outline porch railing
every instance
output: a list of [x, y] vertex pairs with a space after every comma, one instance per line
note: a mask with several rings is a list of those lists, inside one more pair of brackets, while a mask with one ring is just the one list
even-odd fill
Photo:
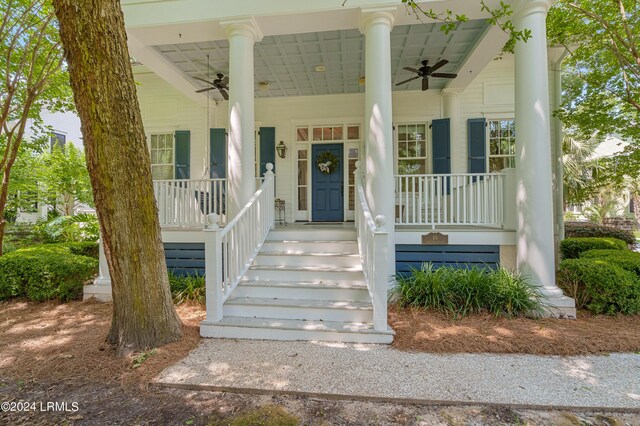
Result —
[[500, 173], [477, 174], [399, 175], [395, 177], [396, 191], [396, 223], [403, 225], [426, 225], [434, 227], [438, 225], [476, 225], [498, 227], [504, 226], [504, 174]]
[[201, 179], [199, 180], [157, 180], [153, 182], [154, 191], [159, 213], [159, 217], [161, 226], [182, 226], [205, 225], [207, 215], [215, 213], [224, 217], [226, 210], [227, 179]]
[[[355, 223], [357, 234], [357, 238], [361, 262], [369, 294], [372, 301], [373, 311], [373, 322], [375, 331], [387, 331], [387, 302], [388, 280], [389, 276], [387, 250], [388, 235], [384, 228], [385, 222], [384, 216], [378, 216], [374, 219], [371, 214], [365, 195], [362, 174], [357, 168], [355, 174], [356, 193], [355, 212]], [[358, 161], [355, 166], [358, 167]]]
[[215, 272], [206, 274], [206, 300], [207, 322], [216, 322], [222, 319], [223, 305], [248, 269], [258, 253], [269, 232], [275, 225], [274, 203], [275, 193], [273, 165], [269, 162], [263, 183], [253, 196], [242, 209], [223, 229], [214, 224], [209, 226], [209, 230], [213, 232], [213, 236], [205, 246], [205, 251], [207, 270]]

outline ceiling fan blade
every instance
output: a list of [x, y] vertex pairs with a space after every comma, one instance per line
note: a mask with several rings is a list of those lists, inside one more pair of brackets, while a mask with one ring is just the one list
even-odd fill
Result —
[[202, 78], [196, 77], [192, 77], [196, 80], [198, 80], [204, 82], [208, 84], [211, 84], [211, 82]]
[[420, 78], [420, 76], [416, 76], [414, 77], [413, 77], [409, 79], [402, 82], [396, 84], [396, 86], [402, 85], [409, 82], [414, 80]]
[[449, 73], [435, 73], [431, 74], [432, 77], [447, 78], [452, 79], [457, 77], [457, 74]]
[[422, 91], [424, 91], [428, 90], [429, 86], [429, 80], [426, 76], [422, 81]]
[[227, 100], [229, 99], [229, 96], [226, 90], [222, 88], [219, 89], [219, 90], [224, 99]]
[[444, 66], [449, 63], [449, 61], [444, 59], [440, 61], [433, 66], [431, 68], [432, 71], [434, 71]]
[[208, 91], [215, 89], [215, 87], [211, 87], [202, 89], [196, 91], [195, 93], [200, 93]]
[[229, 82], [229, 78], [230, 77], [226, 76], [222, 79], [221, 84], [224, 84], [222, 85], [227, 86]]
[[404, 67], [403, 69], [411, 72], [417, 73], [421, 72], [420, 71], [414, 68], [410, 67]]

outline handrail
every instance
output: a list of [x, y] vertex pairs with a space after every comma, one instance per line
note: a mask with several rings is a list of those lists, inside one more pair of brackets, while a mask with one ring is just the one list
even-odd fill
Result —
[[[213, 237], [209, 244], [205, 244], [205, 260], [207, 264], [206, 287], [206, 306], [208, 322], [216, 322], [222, 319], [222, 306], [248, 270], [257, 255], [269, 232], [275, 225], [274, 203], [275, 193], [273, 165], [268, 163], [264, 181], [260, 187], [252, 197], [227, 225], [221, 229], [215, 224], [210, 224], [209, 230], [213, 232]], [[211, 219], [215, 220], [219, 218], [214, 215]]]
[[461, 173], [452, 174], [396, 175], [396, 223], [403, 225], [430, 225], [434, 227], [438, 225], [475, 225], [497, 227], [504, 226], [505, 214], [504, 210], [505, 206], [504, 199], [505, 173]]
[[184, 226], [205, 225], [207, 215], [215, 213], [224, 217], [226, 209], [227, 179], [173, 179], [171, 180], [154, 180], [153, 184], [160, 222], [160, 226]]
[[356, 190], [355, 215], [355, 223], [357, 234], [357, 239], [362, 267], [373, 308], [373, 322], [375, 331], [387, 331], [387, 292], [389, 272], [387, 247], [388, 235], [384, 228], [385, 222], [384, 216], [377, 216], [374, 221], [369, 208], [364, 190], [363, 176], [358, 168], [360, 162], [356, 162], [355, 180]]

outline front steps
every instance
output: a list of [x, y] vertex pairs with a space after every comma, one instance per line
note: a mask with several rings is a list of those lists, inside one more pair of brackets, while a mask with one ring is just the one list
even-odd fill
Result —
[[309, 340], [389, 344], [393, 339], [393, 331], [378, 332], [373, 329], [373, 310], [360, 263], [355, 232], [352, 228], [292, 226], [271, 231], [257, 258], [241, 282], [224, 305], [222, 321], [214, 323], [202, 322], [201, 335], [207, 337], [288, 340]]

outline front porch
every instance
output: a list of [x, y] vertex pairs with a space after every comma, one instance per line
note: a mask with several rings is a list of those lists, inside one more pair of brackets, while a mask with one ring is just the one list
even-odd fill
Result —
[[[264, 254], [275, 225], [274, 205], [284, 206], [284, 221], [354, 221], [357, 253], [351, 253], [367, 290], [373, 331], [386, 334], [387, 290], [397, 269], [396, 253], [400, 245], [411, 261], [420, 262], [436, 241], [442, 248], [438, 255], [448, 264], [473, 255], [466, 246], [475, 246], [485, 259], [529, 275], [556, 310], [571, 316], [574, 301], [565, 298], [555, 283], [553, 202], [551, 135], [549, 68], [545, 23], [548, 2], [513, 2], [515, 27], [531, 29], [531, 39], [497, 61], [507, 37], [499, 28], [488, 23], [486, 12], [461, 1], [451, 6], [470, 18], [447, 33], [435, 22], [418, 22], [400, 6], [376, 0], [318, 6], [299, 2], [273, 2], [267, 11], [261, 2], [251, 2], [244, 8], [232, 3], [221, 9], [188, 8], [195, 1], [124, 3], [131, 54], [144, 64], [135, 71], [145, 129], [148, 134], [159, 214], [165, 242], [200, 244], [199, 259], [207, 273], [207, 316], [202, 333], [242, 310], [249, 316], [267, 315], [270, 308], [229, 303], [262, 267], [272, 268], [271, 279], [305, 281], [286, 274], [289, 261], [301, 262], [305, 255]], [[316, 308], [300, 303], [304, 308], [289, 306], [300, 322]], [[312, 263], [341, 258], [315, 252]], [[281, 286], [266, 293], [285, 297]], [[163, 10], [161, 14], [149, 13], [151, 4]], [[256, 185], [255, 176], [267, 177]], [[268, 259], [281, 265], [261, 264]]]

